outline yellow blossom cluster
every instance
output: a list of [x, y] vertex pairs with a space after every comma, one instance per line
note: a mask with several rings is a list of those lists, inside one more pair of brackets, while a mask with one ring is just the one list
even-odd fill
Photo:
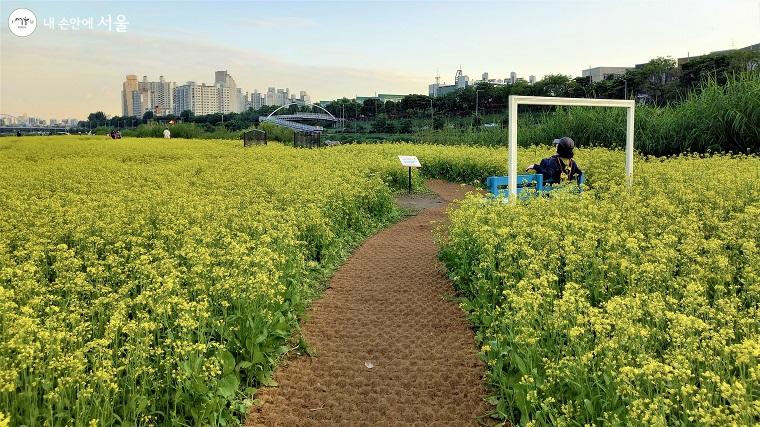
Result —
[[667, 159], [636, 158], [635, 181], [631, 191], [623, 183], [623, 153], [603, 150], [582, 150], [585, 161], [578, 161], [589, 175], [588, 188], [580, 195], [562, 192], [513, 203], [472, 195], [450, 214], [451, 222], [441, 255], [465, 300], [461, 304], [476, 326], [482, 355], [488, 363], [499, 415], [515, 423], [546, 426], [607, 425], [757, 425], [760, 421], [760, 197], [760, 158], [728, 154], [706, 157], [687, 155]]

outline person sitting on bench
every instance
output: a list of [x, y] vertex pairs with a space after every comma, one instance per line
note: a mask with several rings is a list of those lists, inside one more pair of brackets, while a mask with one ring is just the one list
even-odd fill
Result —
[[559, 183], [577, 179], [582, 174], [581, 170], [573, 159], [573, 151], [575, 144], [571, 138], [566, 136], [552, 141], [557, 147], [557, 154], [543, 160], [538, 164], [532, 164], [526, 168], [526, 171], [534, 170], [543, 175], [543, 183], [548, 184]]

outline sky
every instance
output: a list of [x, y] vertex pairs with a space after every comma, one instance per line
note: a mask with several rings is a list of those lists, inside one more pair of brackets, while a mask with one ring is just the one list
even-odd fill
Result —
[[[110, 115], [121, 115], [121, 87], [127, 73], [157, 81], [159, 75], [181, 84], [187, 81], [213, 83], [215, 70], [227, 70], [244, 91], [266, 91], [266, 87], [289, 88], [294, 93], [305, 89], [314, 101], [386, 93], [398, 94], [425, 93], [439, 72], [442, 82], [452, 83], [458, 67], [473, 80], [488, 72], [490, 78], [505, 78], [514, 70], [522, 78], [560, 73], [577, 77], [588, 66], [632, 66], [658, 56], [685, 57], [760, 43], [760, 0], [680, 1], [436, 1], [276, 1], [143, 1], [3, 1], [0, 7], [0, 113], [48, 118], [86, 118], [88, 113], [101, 110]], [[24, 38], [11, 33], [7, 19], [16, 8], [28, 8], [38, 19], [36, 31]], [[59, 25], [62, 18], [93, 18], [93, 29], [61, 30]], [[98, 24], [109, 16], [123, 15], [128, 24], [122, 33]], [[54, 20], [54, 29], [44, 25]]]

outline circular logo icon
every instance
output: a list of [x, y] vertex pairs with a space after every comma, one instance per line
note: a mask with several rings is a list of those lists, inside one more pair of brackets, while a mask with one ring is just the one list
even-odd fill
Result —
[[21, 8], [13, 11], [10, 15], [8, 23], [11, 32], [17, 36], [24, 37], [28, 36], [33, 33], [37, 25], [36, 17], [32, 11], [28, 9]]

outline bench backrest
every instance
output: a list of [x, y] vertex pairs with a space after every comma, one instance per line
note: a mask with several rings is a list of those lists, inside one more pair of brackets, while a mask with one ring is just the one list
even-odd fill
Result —
[[[518, 175], [517, 180], [517, 191], [519, 195], [523, 189], [528, 188], [534, 189], [538, 192], [548, 192], [560, 187], [552, 185], [557, 182], [543, 182], [543, 174], [527, 174], [525, 175]], [[486, 178], [486, 185], [490, 193], [496, 196], [508, 196], [509, 192], [508, 188], [509, 180], [509, 176], [492, 176]], [[579, 191], [582, 191], [582, 187], [585, 181], [585, 174], [580, 174], [575, 178]]]
[[[502, 195], [508, 196], [509, 190], [508, 192], [509, 176], [491, 176], [486, 179], [486, 185], [490, 193], [497, 196]], [[538, 191], [543, 191], [543, 175], [539, 174], [529, 174], [525, 175], [517, 175], [517, 190], [519, 194], [525, 187], [534, 188]]]

